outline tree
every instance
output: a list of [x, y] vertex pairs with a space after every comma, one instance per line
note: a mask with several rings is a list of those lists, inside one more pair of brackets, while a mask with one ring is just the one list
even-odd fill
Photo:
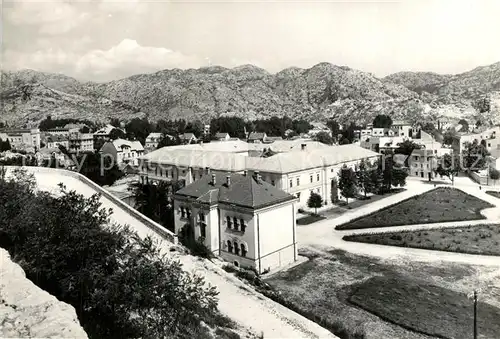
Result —
[[490, 180], [491, 179], [495, 181], [500, 179], [500, 171], [498, 171], [498, 170], [494, 168], [490, 168], [489, 173]]
[[121, 128], [121, 123], [119, 119], [117, 118], [113, 118], [111, 119], [109, 124], [117, 128]]
[[314, 140], [320, 142], [324, 144], [331, 145], [333, 144], [333, 140], [331, 136], [326, 132], [320, 132], [315, 135]]
[[475, 140], [471, 143], [467, 142], [462, 153], [463, 161], [464, 168], [470, 171], [475, 171], [480, 170], [486, 168], [487, 162], [487, 158], [489, 153], [485, 145], [481, 143]]
[[406, 166], [410, 165], [409, 164], [409, 158], [412, 153], [415, 149], [421, 149], [421, 146], [417, 144], [411, 140], [406, 140], [401, 143], [398, 146], [394, 153], [397, 154], [401, 154], [406, 156], [405, 163]]
[[80, 166], [79, 172], [97, 184], [102, 186], [107, 185], [112, 185], [117, 180], [124, 176], [124, 173], [118, 169], [117, 165], [108, 157], [103, 156], [99, 153], [95, 152], [90, 152], [88, 153], [84, 153], [77, 156], [76, 161], [77, 166]]
[[349, 198], [354, 198], [357, 192], [357, 184], [356, 175], [352, 168], [345, 165], [340, 169], [339, 176], [338, 185], [341, 193], [346, 199], [346, 204]]
[[222, 132], [223, 133], [228, 133], [232, 137], [236, 137], [242, 139], [246, 139], [245, 132], [245, 122], [242, 118], [238, 117], [220, 117], [210, 120], [210, 133], [213, 138], [216, 133]]
[[311, 193], [309, 199], [308, 197], [307, 206], [310, 208], [314, 208], [315, 210], [315, 214], [317, 214], [317, 208], [318, 208], [322, 207], [323, 203], [323, 199], [322, 198], [319, 194], [312, 192]]
[[342, 131], [342, 138], [343, 136], [342, 142], [349, 141], [346, 143], [351, 143], [354, 141], [355, 137], [355, 133], [356, 127], [354, 123], [351, 123], [346, 129]]
[[461, 166], [461, 157], [457, 154], [445, 154], [440, 160], [436, 169], [434, 172], [442, 177], [445, 176], [451, 180], [453, 185], [455, 176], [459, 173]]
[[83, 134], [90, 133], [90, 129], [89, 127], [85, 125], [86, 126], [81, 127], [79, 131], [81, 133], [85, 133]]
[[331, 189], [330, 193], [331, 197], [330, 197], [332, 204], [336, 204], [338, 201], [339, 200], [338, 195], [338, 182], [336, 178], [333, 178], [331, 181]]
[[356, 167], [355, 173], [356, 175], [356, 180], [360, 188], [362, 188], [364, 193], [365, 198], [367, 197], [367, 193], [373, 193], [375, 188], [374, 183], [372, 179], [372, 174], [371, 172], [375, 170], [373, 164], [363, 159]]
[[182, 143], [178, 135], [176, 135], [172, 137], [168, 135], [163, 134], [162, 137], [162, 138], [158, 144], [157, 149], [164, 148], [162, 147], [172, 146], [181, 145]]
[[135, 203], [134, 207], [143, 214], [170, 230], [174, 232], [173, 194], [183, 186], [182, 182], [177, 181], [173, 182], [160, 181], [158, 184], [142, 183], [134, 183], [130, 185], [129, 190], [132, 191]]
[[185, 272], [179, 262], [173, 261], [161, 253], [151, 238], [141, 238], [127, 227], [110, 224], [111, 211], [102, 208], [99, 194], [87, 198], [62, 186], [59, 196], [36, 192], [36, 186], [30, 178], [21, 174], [12, 179], [0, 179], [0, 246], [8, 250], [12, 257], [17, 259], [31, 281], [60, 300], [73, 306], [84, 329], [90, 338], [181, 338], [200, 337], [196, 333], [204, 328], [201, 322], [212, 324], [221, 317], [217, 310], [217, 294], [216, 288], [206, 284], [202, 277]]
[[150, 123], [147, 118], [139, 119], [141, 118], [135, 118], [128, 122], [125, 127], [126, 131], [126, 137], [130, 140], [136, 139], [141, 142], [141, 144], [145, 145], [145, 140], [149, 134], [153, 131], [153, 127]]
[[291, 129], [298, 135], [302, 134], [303, 133], [308, 133], [313, 127], [308, 121], [303, 119], [298, 119], [300, 120], [293, 120], [292, 123], [292, 127]]
[[457, 132], [453, 129], [449, 129], [444, 133], [443, 138], [443, 143], [446, 145], [452, 145], [457, 138]]
[[433, 123], [429, 122], [427, 122], [422, 128], [422, 130], [428, 133], [432, 132], [436, 129]]
[[464, 119], [462, 119], [457, 123], [463, 126], [462, 131], [468, 132], [469, 130], [469, 123]]
[[328, 120], [326, 124], [328, 128], [329, 128], [331, 132], [332, 138], [333, 138], [335, 142], [340, 132], [340, 126], [338, 122], [332, 118]]
[[379, 114], [381, 115], [377, 115], [373, 121], [373, 127], [376, 128], [389, 128], [391, 127], [393, 122], [391, 117], [387, 115]]
[[350, 141], [346, 138], [342, 138], [339, 144], [342, 145], [350, 144]]
[[111, 140], [122, 139], [126, 138], [126, 134], [120, 129], [119, 128], [115, 128], [111, 130], [109, 134], [109, 137]]
[[11, 150], [11, 146], [9, 140], [3, 141], [0, 137], [0, 152], [8, 151]]

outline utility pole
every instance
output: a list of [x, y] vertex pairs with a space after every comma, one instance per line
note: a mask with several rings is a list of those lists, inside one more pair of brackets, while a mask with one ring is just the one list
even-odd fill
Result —
[[475, 289], [474, 294], [474, 337], [472, 338], [477, 339], [477, 292]]

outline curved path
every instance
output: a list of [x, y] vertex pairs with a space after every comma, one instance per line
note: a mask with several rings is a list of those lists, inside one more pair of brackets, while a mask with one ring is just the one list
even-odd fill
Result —
[[[203, 276], [207, 282], [217, 287], [219, 294], [219, 307], [220, 311], [241, 325], [254, 331], [258, 334], [262, 332], [266, 338], [338, 338], [332, 333], [298, 314], [279, 304], [274, 302], [249, 288], [237, 278], [227, 273], [216, 265], [208, 261], [188, 255], [184, 255], [177, 252], [169, 252], [174, 243], [166, 241], [142, 222], [133, 216], [118, 202], [105, 197], [101, 197], [102, 207], [114, 209], [111, 220], [123, 225], [128, 224], [141, 236], [150, 236], [157, 240], [163, 252], [182, 263], [185, 269]], [[94, 188], [82, 181], [77, 173], [60, 170], [53, 170], [27, 167], [26, 169], [35, 175], [39, 189], [55, 193], [59, 192], [58, 183], [64, 183], [68, 190], [73, 190], [87, 197], [98, 192]]]
[[[336, 249], [344, 250], [350, 253], [386, 259], [396, 259], [405, 261], [420, 261], [424, 262], [441, 261], [500, 267], [500, 257], [457, 253], [381, 245], [353, 242], [342, 240], [343, 236], [353, 234], [393, 232], [404, 230], [416, 230], [457, 227], [482, 224], [500, 224], [500, 200], [485, 193], [485, 188], [479, 189], [479, 185], [472, 184], [468, 178], [456, 178], [454, 187], [490, 203], [496, 207], [486, 209], [480, 212], [487, 218], [485, 220], [465, 221], [376, 228], [353, 230], [335, 230], [335, 227], [354, 219], [416, 195], [434, 189], [433, 185], [426, 184], [418, 180], [408, 180], [406, 191], [388, 197], [348, 212], [338, 218], [325, 220], [304, 226], [298, 226], [297, 231], [298, 238], [302, 247], [309, 247], [324, 251]], [[436, 185], [440, 187], [445, 185]]]

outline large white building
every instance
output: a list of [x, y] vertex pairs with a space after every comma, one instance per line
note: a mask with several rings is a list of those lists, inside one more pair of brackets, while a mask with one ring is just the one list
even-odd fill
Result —
[[214, 253], [237, 266], [254, 268], [260, 273], [292, 263], [297, 260], [297, 251], [295, 209], [296, 198], [262, 180], [258, 173], [251, 175], [245, 172], [241, 174], [232, 173], [228, 174], [214, 173], [207, 169], [207, 175], [176, 192], [174, 199], [175, 221], [175, 233], [180, 233], [183, 228], [187, 228], [190, 235], [196, 239], [200, 239]]
[[78, 153], [83, 152], [90, 152], [94, 151], [94, 135], [91, 133], [81, 133], [78, 131], [69, 133], [69, 151]]
[[0, 129], [0, 138], [4, 141], [8, 140], [12, 149], [19, 150], [23, 150], [31, 152], [35, 152], [40, 149], [41, 140], [40, 129]]
[[142, 145], [139, 141], [130, 141], [122, 139], [117, 139], [115, 140], [106, 142], [101, 148], [99, 152], [100, 153], [111, 157], [117, 166], [120, 166], [124, 164], [128, 164], [136, 166], [139, 164], [139, 158], [144, 155], [144, 149]]
[[[207, 176], [207, 169], [212, 173], [223, 175], [245, 172], [252, 176], [258, 173], [262, 181], [293, 195], [298, 199], [297, 206], [304, 207], [311, 192], [320, 194], [326, 203], [330, 203], [332, 181], [338, 177], [338, 173], [343, 164], [353, 167], [362, 159], [375, 159], [379, 157], [378, 153], [353, 145], [330, 146], [312, 141], [296, 140], [292, 141], [277, 141], [271, 144], [260, 144], [246, 143], [239, 141], [218, 142], [199, 145], [165, 147], [150, 153], [141, 158], [140, 175], [143, 181], [158, 180], [183, 180], [188, 185]], [[261, 156], [266, 149], [278, 153], [268, 157]]]

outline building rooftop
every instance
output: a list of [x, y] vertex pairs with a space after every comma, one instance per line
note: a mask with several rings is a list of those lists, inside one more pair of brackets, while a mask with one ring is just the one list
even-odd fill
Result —
[[121, 150], [124, 147], [129, 147], [131, 150], [136, 151], [144, 151], [144, 149], [142, 145], [139, 141], [131, 141], [123, 139], [117, 139], [112, 141], [113, 144], [117, 150]]
[[[295, 200], [295, 197], [277, 188], [266, 182], [261, 180], [255, 175], [251, 176], [242, 174], [217, 174], [213, 173], [202, 178], [176, 192], [176, 196], [184, 196], [194, 198], [201, 203], [204, 203], [212, 205], [220, 203], [255, 209], [261, 208], [284, 202]], [[229, 185], [227, 180], [229, 175]], [[212, 182], [215, 177], [215, 183]]]
[[46, 138], [47, 142], [61, 142], [68, 141], [68, 138], [64, 136], [60, 135], [51, 135]]

